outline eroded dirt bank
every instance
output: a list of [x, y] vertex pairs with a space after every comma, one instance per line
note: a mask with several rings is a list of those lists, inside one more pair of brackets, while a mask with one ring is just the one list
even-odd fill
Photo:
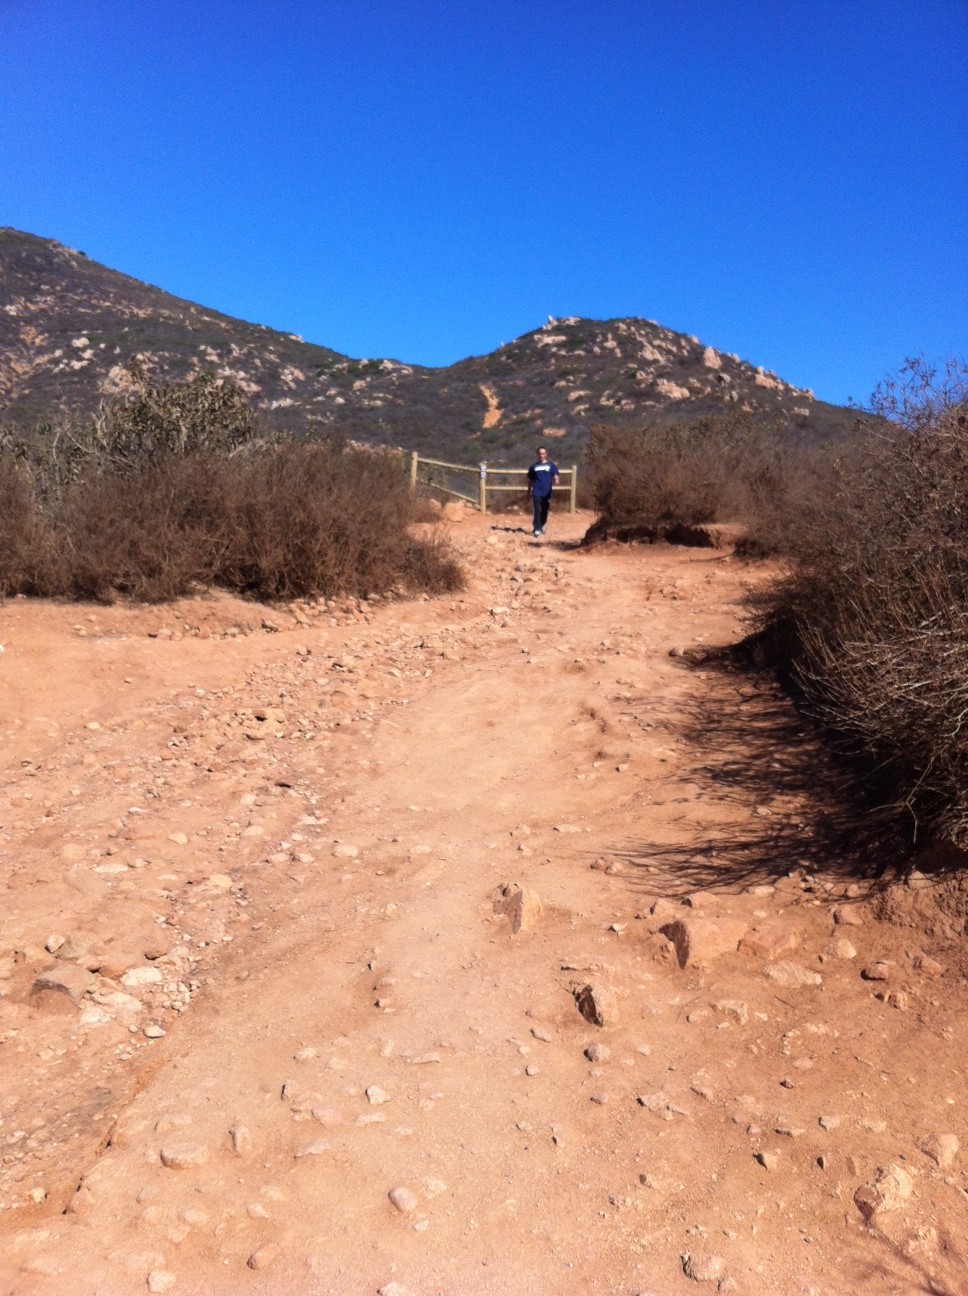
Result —
[[[0, 826], [0, 1291], [15, 1293], [457, 1293], [807, 1293], [966, 1292], [965, 986], [951, 926], [887, 924], [817, 845], [809, 740], [782, 699], [744, 678], [688, 666], [678, 650], [735, 639], [743, 580], [762, 578], [718, 550], [610, 547], [577, 551], [588, 517], [556, 517], [546, 541], [472, 514], [451, 530], [473, 573], [466, 596], [434, 602], [270, 611], [222, 597], [139, 611], [11, 603], [0, 611]], [[891, 894], [895, 918], [913, 910], [927, 879]]]

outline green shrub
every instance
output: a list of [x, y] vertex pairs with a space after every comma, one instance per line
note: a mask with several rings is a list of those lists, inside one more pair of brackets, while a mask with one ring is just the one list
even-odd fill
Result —
[[228, 454], [254, 439], [258, 432], [254, 415], [244, 394], [235, 384], [222, 381], [209, 369], [191, 380], [166, 384], [154, 384], [143, 367], [134, 361], [129, 368], [136, 387], [132, 395], [104, 404], [79, 442], [87, 453], [109, 463], [141, 464], [170, 455], [186, 455], [204, 451]]

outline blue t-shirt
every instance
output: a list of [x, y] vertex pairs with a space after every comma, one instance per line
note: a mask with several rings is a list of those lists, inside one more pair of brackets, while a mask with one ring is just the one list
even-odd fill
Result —
[[533, 494], [540, 497], [551, 496], [554, 477], [559, 476], [559, 471], [557, 465], [549, 461], [543, 463], [539, 461], [531, 465], [528, 470], [528, 478], [531, 485]]

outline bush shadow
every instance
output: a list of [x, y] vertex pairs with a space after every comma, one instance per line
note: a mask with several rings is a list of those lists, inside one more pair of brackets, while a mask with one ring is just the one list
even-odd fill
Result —
[[887, 886], [908, 870], [911, 858], [896, 805], [881, 803], [873, 781], [825, 748], [812, 725], [770, 675], [746, 671], [736, 649], [684, 655], [682, 668], [713, 675], [717, 686], [703, 689], [684, 707], [679, 737], [688, 752], [685, 774], [718, 799], [737, 804], [737, 822], [698, 828], [694, 840], [673, 844], [644, 840], [623, 843], [612, 851], [650, 891], [672, 897], [703, 889], [737, 891], [758, 883], [771, 883], [797, 869], [822, 881], [826, 892], [836, 894], [859, 882], [866, 893]]

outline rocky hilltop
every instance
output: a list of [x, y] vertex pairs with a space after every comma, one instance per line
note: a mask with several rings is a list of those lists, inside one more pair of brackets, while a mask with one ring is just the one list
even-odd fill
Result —
[[0, 229], [0, 420], [31, 427], [63, 408], [75, 415], [91, 412], [102, 398], [122, 395], [130, 381], [126, 365], [137, 356], [158, 379], [182, 379], [209, 368], [241, 385], [270, 425], [302, 433], [312, 428], [333, 429], [365, 442], [398, 445], [431, 453], [503, 459], [519, 456], [538, 438], [556, 440], [558, 457], [577, 455], [593, 423], [637, 425], [738, 408], [775, 425], [780, 432], [811, 438], [843, 435], [853, 419], [849, 411], [823, 403], [772, 373], [652, 321], [634, 318], [599, 321], [573, 317], [553, 320], [484, 356], [469, 358], [442, 368], [421, 367], [387, 359], [353, 359], [328, 348], [194, 304], [108, 268], [59, 243], [11, 229]]

